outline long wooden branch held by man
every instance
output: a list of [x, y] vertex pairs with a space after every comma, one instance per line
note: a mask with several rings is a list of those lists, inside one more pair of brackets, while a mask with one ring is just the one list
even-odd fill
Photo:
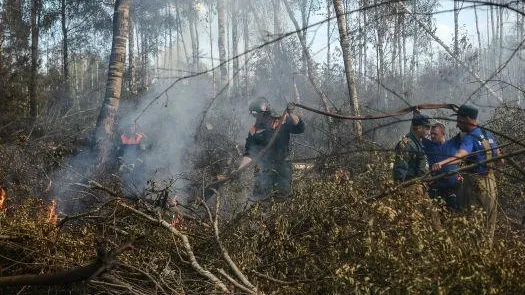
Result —
[[311, 107], [298, 103], [294, 103], [294, 105], [300, 108], [316, 113], [323, 115], [328, 116], [339, 119], [348, 120], [370, 120], [379, 119], [398, 116], [407, 114], [416, 110], [431, 109], [438, 109], [442, 108], [447, 109], [451, 109], [455, 111], [460, 107], [454, 104], [422, 104], [405, 108], [391, 113], [387, 113], [378, 115], [354, 116], [349, 116], [328, 112], [322, 111], [315, 108]]
[[8, 276], [0, 277], [0, 287], [13, 286], [43, 286], [62, 285], [89, 280], [96, 277], [105, 272], [110, 270], [114, 266], [117, 261], [117, 255], [118, 255], [125, 251], [133, 248], [132, 242], [128, 242], [107, 253], [104, 251], [100, 251], [97, 254], [97, 259], [91, 263], [87, 265], [72, 269], [50, 274], [34, 275], [26, 275]]

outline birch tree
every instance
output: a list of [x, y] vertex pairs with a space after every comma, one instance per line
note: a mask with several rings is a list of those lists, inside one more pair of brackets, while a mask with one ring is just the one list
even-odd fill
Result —
[[228, 72], [226, 60], [226, 34], [225, 15], [225, 11], [224, 0], [218, 0], [217, 3], [218, 27], [218, 46], [219, 54], [220, 70], [221, 76], [220, 81], [221, 87], [226, 85], [228, 78]]
[[130, 0], [116, 0], [114, 8], [113, 27], [113, 38], [110, 59], [106, 91], [101, 110], [98, 117], [96, 127], [94, 133], [94, 148], [97, 153], [97, 165], [100, 169], [104, 169], [110, 155], [111, 154], [114, 124], [120, 100], [125, 62], [126, 47], [129, 29], [129, 14]]
[[[346, 24], [346, 19], [343, 4], [341, 0], [333, 0], [333, 4], [336, 12], [339, 34], [340, 44], [342, 51], [348, 90], [349, 93], [350, 103], [352, 110], [352, 115], [356, 116], [360, 116], [360, 110], [359, 101], [357, 94], [355, 79], [355, 74], [353, 68], [353, 58], [350, 52], [350, 44]], [[362, 126], [361, 121], [356, 120], [354, 123], [355, 133], [357, 137], [362, 138]]]

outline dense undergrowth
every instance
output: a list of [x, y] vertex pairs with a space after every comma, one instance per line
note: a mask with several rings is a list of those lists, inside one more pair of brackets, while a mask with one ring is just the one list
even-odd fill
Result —
[[[323, 164], [323, 169], [297, 172], [294, 180], [295, 189], [293, 199], [265, 209], [255, 206], [243, 212], [224, 210], [245, 197], [247, 190], [235, 181], [220, 189], [221, 209], [214, 211], [214, 199], [209, 202], [210, 210], [185, 204], [177, 209], [160, 208], [147, 202], [127, 200], [121, 193], [110, 195], [102, 190], [92, 190], [103, 202], [95, 203], [84, 212], [74, 216], [60, 215], [56, 223], [51, 217], [49, 187], [52, 183], [52, 171], [62, 164], [64, 155], [78, 153], [87, 129], [77, 130], [77, 136], [72, 135], [73, 125], [62, 124], [64, 139], [60, 135], [31, 137], [29, 141], [11, 141], [0, 146], [0, 173], [9, 194], [0, 213], [0, 279], [10, 276], [33, 274], [39, 275], [74, 269], [105, 257], [104, 253], [131, 241], [133, 248], [119, 254], [109, 270], [88, 280], [57, 286], [22, 286], [0, 287], [0, 294], [203, 294], [226, 293], [216, 283], [202, 275], [202, 270], [207, 271], [233, 293], [247, 293], [246, 289], [235, 285], [224, 274], [241, 281], [227, 262], [224, 250], [257, 290], [267, 294], [525, 294], [525, 231], [519, 220], [524, 189], [519, 170], [508, 163], [497, 172], [501, 206], [495, 239], [492, 243], [484, 237], [484, 213], [476, 209], [462, 214], [447, 211], [442, 205], [430, 200], [418, 186], [399, 189], [375, 199], [369, 199], [392, 187], [390, 172], [391, 155], [383, 152], [350, 153]], [[524, 123], [516, 117], [504, 116], [505, 112], [523, 112], [519, 109], [511, 108], [498, 111], [489, 126], [516, 139], [521, 138], [523, 128], [507, 128]], [[509, 153], [519, 148], [519, 144], [500, 137], [504, 150]], [[219, 211], [218, 226], [222, 252], [214, 232], [214, 213]], [[516, 156], [517, 165], [524, 159]]]
[[[494, 244], [489, 243], [483, 236], [484, 221], [483, 212], [474, 210], [463, 214], [452, 213], [409, 188], [370, 202], [363, 201], [368, 189], [354, 181], [342, 184], [331, 181], [314, 181], [309, 183], [300, 183], [292, 200], [277, 204], [266, 210], [256, 206], [233, 218], [220, 223], [220, 236], [233, 261], [258, 289], [268, 294], [367, 294], [371, 293], [404, 294], [470, 294], [477, 293], [500, 294], [520, 294], [525, 292], [525, 254], [524, 233], [501, 216]], [[10, 206], [0, 216], [1, 253], [0, 260], [2, 276], [25, 274], [42, 274], [75, 267], [87, 263], [94, 258], [96, 248], [114, 248], [126, 241], [134, 240], [135, 248], [119, 256], [120, 263], [111, 271], [87, 283], [79, 283], [61, 287], [48, 287], [54, 292], [68, 292], [90, 294], [152, 294], [154, 289], [160, 294], [200, 294], [218, 291], [216, 287], [196, 272], [188, 262], [188, 254], [181, 240], [166, 229], [148, 222], [120, 205], [125, 200], [111, 201], [98, 211], [55, 225], [48, 221], [48, 207], [33, 199], [28, 199], [18, 206]], [[214, 237], [211, 222], [185, 218], [174, 227], [187, 235], [198, 262], [206, 269], [214, 273], [219, 269], [229, 270]], [[40, 294], [41, 288], [29, 287], [12, 287], [3, 294]], [[158, 211], [137, 205], [144, 212], [156, 218]], [[431, 211], [438, 212], [441, 226], [436, 228]], [[370, 175], [360, 175], [370, 180], [380, 176], [370, 170]], [[172, 215], [162, 214], [163, 219], [171, 221]], [[221, 277], [231, 290], [238, 290]]]

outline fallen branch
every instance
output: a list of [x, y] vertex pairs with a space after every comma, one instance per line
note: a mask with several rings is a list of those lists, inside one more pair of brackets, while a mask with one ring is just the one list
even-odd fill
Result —
[[[65, 225], [65, 223], [66, 223], [73, 220], [81, 219], [86, 217], [90, 217], [94, 214], [99, 212], [105, 207], [119, 199], [112, 199], [98, 207], [93, 210], [75, 215], [71, 216], [66, 216], [62, 219], [60, 221], [57, 225], [58, 229]], [[80, 185], [82, 184], [78, 184], [76, 185]]]
[[[231, 258], [228, 251], [221, 241], [219, 232], [218, 219], [220, 204], [220, 194], [216, 193], [215, 216], [212, 215], [211, 211], [207, 205], [203, 202], [209, 216], [211, 222], [212, 222], [214, 230], [214, 235], [217, 243], [225, 260], [234, 273], [237, 277], [246, 287], [244, 288], [250, 290], [251, 294], [259, 294], [259, 291], [257, 289], [240, 270], [235, 263]], [[231, 282], [232, 278], [227, 277]], [[222, 276], [226, 276], [225, 272]], [[223, 272], [225, 271], [221, 269]]]
[[225, 293], [230, 294], [230, 292], [224, 283], [217, 277], [212, 273], [201, 266], [198, 262], [195, 256], [191, 245], [187, 236], [178, 230], [169, 223], [159, 218], [155, 218], [128, 205], [123, 203], [119, 203], [119, 205], [127, 209], [133, 213], [143, 218], [152, 223], [160, 226], [166, 229], [177, 237], [181, 240], [187, 255], [189, 259], [190, 264], [196, 272], [208, 279]]
[[104, 251], [99, 251], [96, 260], [88, 265], [72, 269], [51, 274], [35, 275], [23, 275], [0, 277], [0, 287], [11, 286], [41, 286], [64, 285], [89, 280], [98, 276], [103, 273], [108, 271], [113, 267], [116, 262], [116, 257], [121, 253], [132, 248], [132, 242], [127, 242], [118, 248], [114, 249], [108, 253]]
[[93, 180], [88, 181], [88, 185], [81, 183], [75, 183], [75, 185], [84, 187], [90, 189], [95, 189], [104, 191], [114, 197], [119, 197], [119, 195], [117, 193], [110, 189], [101, 185], [101, 184]]
[[249, 294], [258, 294], [256, 293], [252, 293], [254, 292], [236, 281], [235, 279], [230, 276], [222, 269], [218, 269], [219, 274], [220, 274], [225, 277], [228, 281], [238, 288]]

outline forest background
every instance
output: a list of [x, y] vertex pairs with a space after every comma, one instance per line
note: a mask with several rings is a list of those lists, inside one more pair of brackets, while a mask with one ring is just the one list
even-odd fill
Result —
[[[524, 212], [523, 177], [524, 84], [523, 61], [525, 3], [517, 1], [325, 1], [313, 0], [149, 1], [4, 0], [0, 2], [0, 97], [3, 113], [0, 119], [0, 179], [4, 192], [0, 215], [0, 285], [4, 294], [40, 294], [36, 285], [50, 285], [47, 292], [74, 292], [114, 294], [165, 294], [222, 292], [311, 294], [456, 292], [523, 293], [523, 216]], [[294, 198], [263, 213], [260, 208], [242, 209], [250, 187], [249, 173], [223, 185], [211, 204], [201, 200], [203, 190], [218, 174], [235, 170], [252, 117], [246, 112], [249, 100], [259, 96], [269, 97], [272, 107], [281, 112], [290, 101], [327, 112], [354, 116], [383, 114], [424, 103], [473, 104], [481, 110], [481, 124], [496, 134], [509, 161], [498, 170], [501, 214], [495, 244], [479, 238], [484, 222], [480, 211], [456, 216], [404, 186], [394, 186], [390, 178], [393, 145], [408, 130], [410, 115], [363, 121], [335, 119], [297, 108], [307, 124], [306, 134], [292, 137], [293, 159], [296, 168]], [[149, 182], [147, 190], [117, 175], [114, 158], [115, 133], [135, 121], [152, 144], [145, 160]], [[67, 275], [74, 280], [66, 286], [48, 277], [12, 277], [16, 275], [49, 274], [65, 271], [86, 271]], [[457, 133], [450, 110], [428, 110], [427, 114], [445, 121], [450, 135]], [[439, 232], [425, 216], [430, 209], [440, 212], [443, 225]], [[168, 208], [175, 195], [179, 205]]]

